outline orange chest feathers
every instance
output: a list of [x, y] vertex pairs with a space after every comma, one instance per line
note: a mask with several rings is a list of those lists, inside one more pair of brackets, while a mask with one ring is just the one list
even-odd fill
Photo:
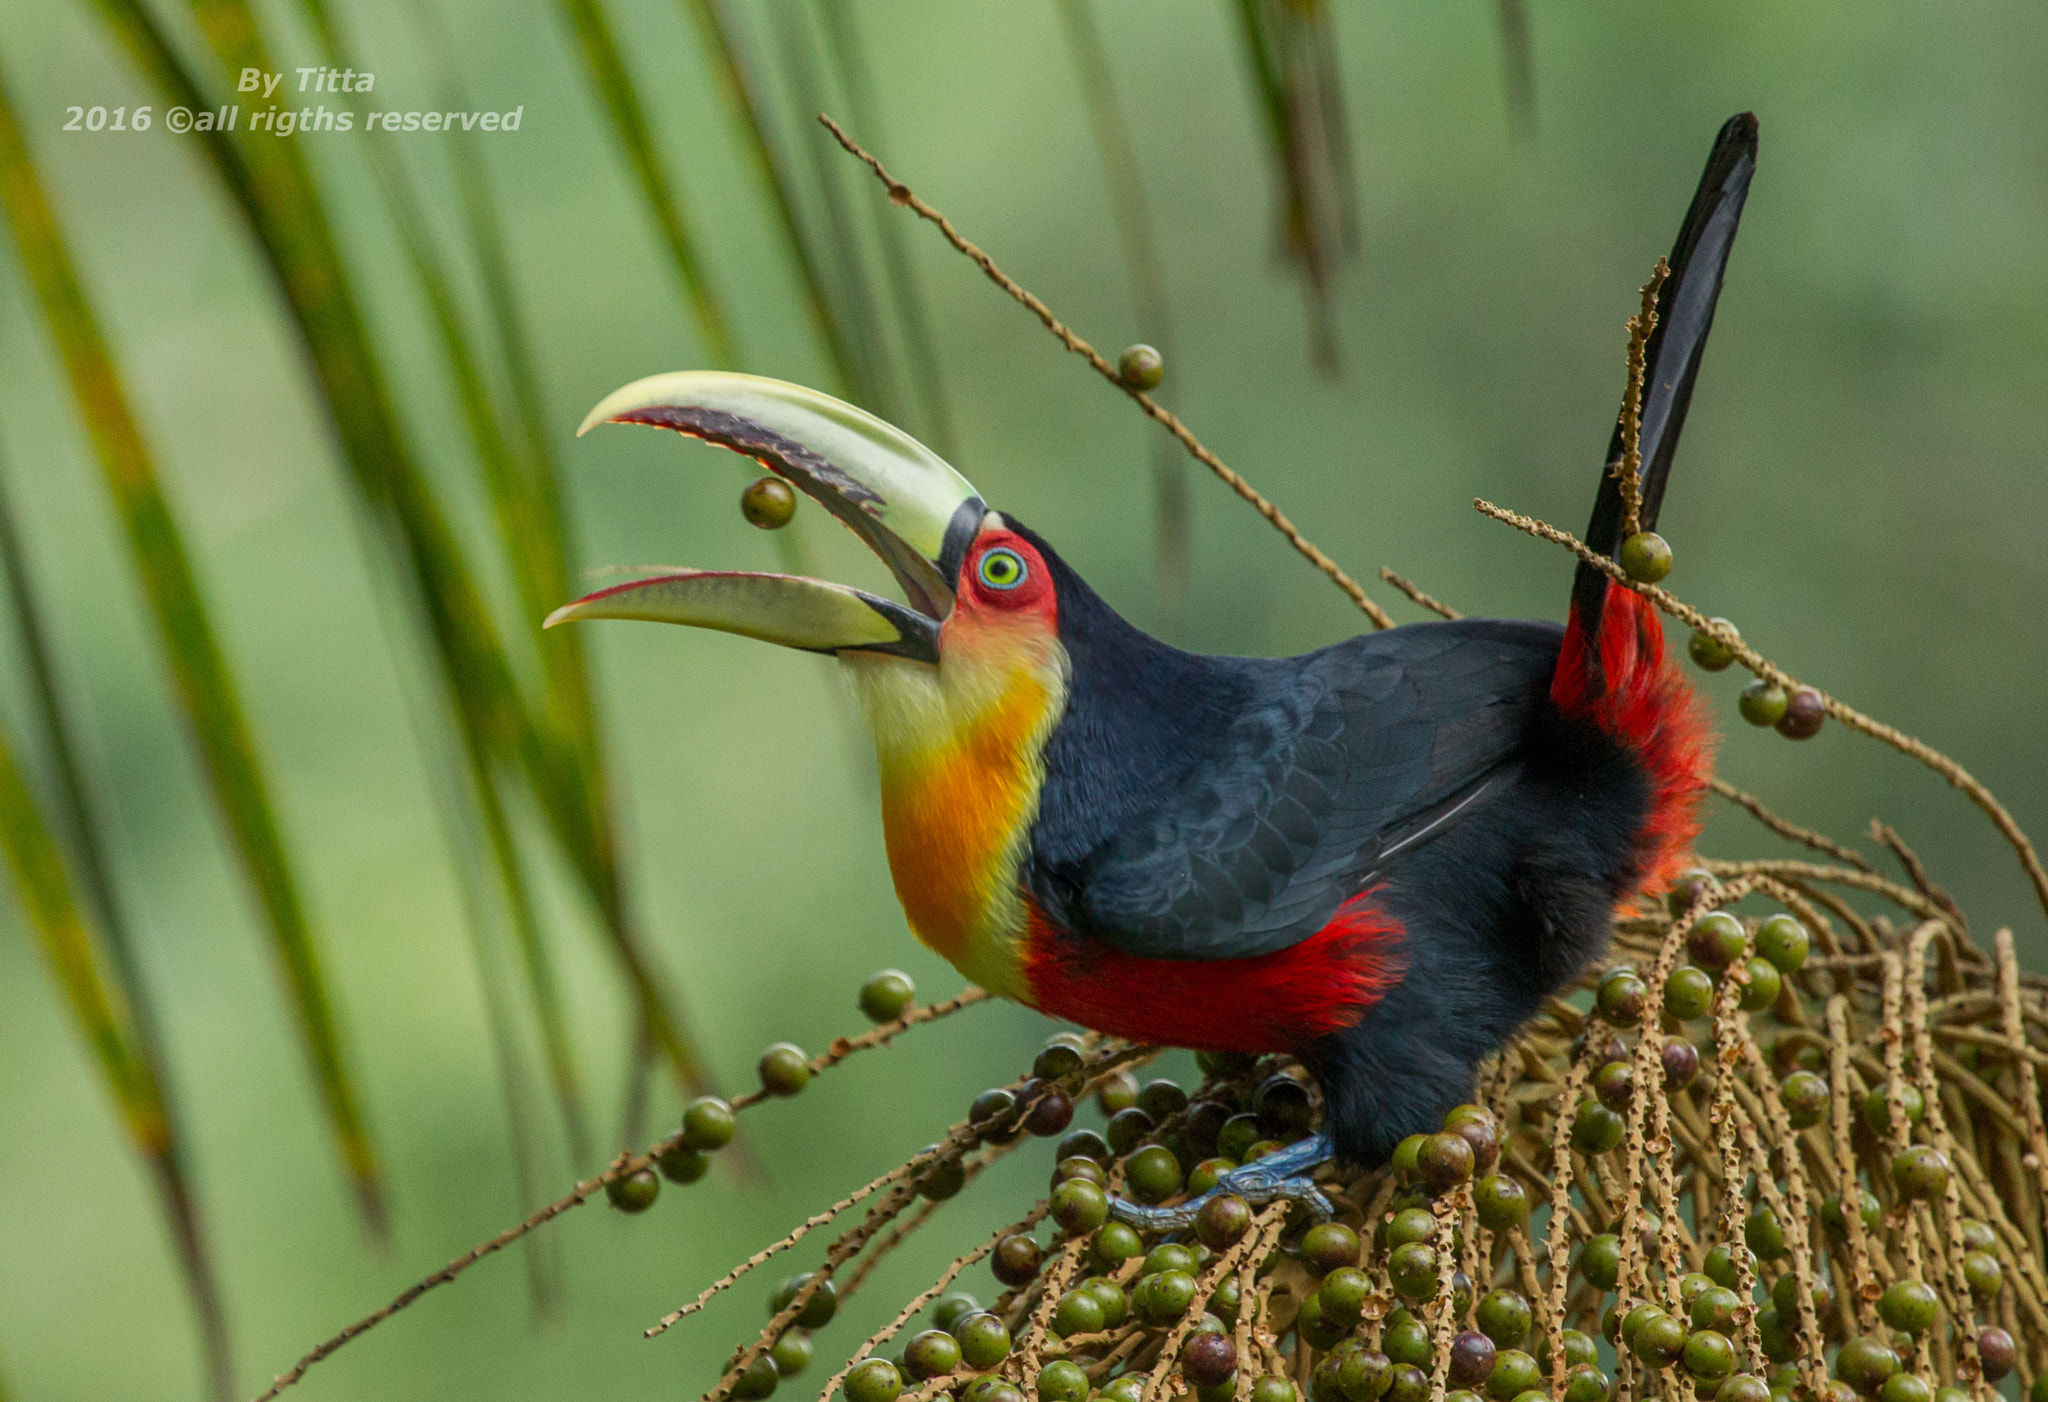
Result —
[[1042, 774], [1042, 747], [1064, 704], [1064, 658], [1053, 649], [1003, 648], [970, 658], [957, 648], [940, 668], [850, 662], [866, 721], [875, 741], [887, 855], [898, 899], [916, 936], [972, 980], [1003, 996], [1029, 1001], [1022, 965], [1027, 920], [1016, 879], [1036, 809]]

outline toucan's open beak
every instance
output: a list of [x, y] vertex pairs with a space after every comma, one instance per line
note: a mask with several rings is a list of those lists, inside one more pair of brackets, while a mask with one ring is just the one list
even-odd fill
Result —
[[607, 421], [669, 427], [755, 458], [832, 513], [880, 557], [906, 593], [908, 608], [843, 585], [786, 575], [680, 571], [600, 591], [556, 610], [546, 624], [593, 618], [648, 619], [719, 629], [811, 651], [867, 650], [937, 662], [939, 626], [953, 606], [952, 580], [964, 551], [979, 529], [986, 507], [973, 487], [938, 456], [896, 427], [828, 395], [778, 380], [721, 372], [684, 372], [644, 378], [609, 395], [589, 414], [578, 434]]

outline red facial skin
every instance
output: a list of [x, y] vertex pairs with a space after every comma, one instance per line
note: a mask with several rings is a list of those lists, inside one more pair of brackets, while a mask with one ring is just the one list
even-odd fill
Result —
[[[942, 627], [942, 640], [957, 626], [974, 627], [1028, 617], [1040, 622], [1047, 632], [1056, 632], [1058, 619], [1057, 598], [1051, 574], [1037, 550], [1020, 535], [1003, 528], [984, 529], [970, 548], [958, 577], [955, 608]], [[991, 586], [981, 577], [985, 557], [998, 550], [1008, 550], [1024, 563], [1025, 577], [1014, 587], [1006, 589]]]

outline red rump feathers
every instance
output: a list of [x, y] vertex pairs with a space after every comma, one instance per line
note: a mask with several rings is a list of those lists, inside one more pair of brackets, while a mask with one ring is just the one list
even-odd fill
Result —
[[1585, 622], [1575, 602], [1553, 680], [1550, 698], [1564, 714], [1583, 719], [1624, 744], [1643, 766], [1651, 788], [1649, 812], [1635, 841], [1634, 873], [1621, 904], [1641, 893], [1663, 890], [1679, 872], [1701, 828], [1698, 806], [1707, 786], [1713, 745], [1712, 729], [1698, 697], [1677, 668], [1665, 659], [1662, 625], [1646, 599], [1610, 579], [1598, 610], [1597, 655], [1589, 654]]
[[1035, 1006], [1042, 1012], [1132, 1040], [1204, 1050], [1261, 1052], [1285, 1050], [1353, 1024], [1402, 978], [1401, 924], [1372, 906], [1371, 890], [1345, 903], [1319, 932], [1298, 944], [1260, 956], [1217, 960], [1150, 959], [1120, 951], [1105, 941], [1076, 936], [1052, 925], [1033, 904], [1029, 909], [1025, 969]]

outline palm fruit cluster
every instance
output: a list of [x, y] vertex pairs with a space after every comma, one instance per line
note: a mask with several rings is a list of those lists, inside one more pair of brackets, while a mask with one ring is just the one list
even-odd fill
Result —
[[[1372, 1173], [1328, 1165], [1317, 1174], [1336, 1219], [1317, 1222], [1300, 1204], [1211, 1196], [1188, 1231], [1147, 1233], [1111, 1217], [1112, 1197], [1170, 1206], [1207, 1193], [1221, 1175], [1316, 1131], [1319, 1092], [1289, 1057], [1202, 1053], [1194, 1085], [1142, 1074], [1159, 1051], [1080, 1032], [1054, 1035], [1016, 1082], [981, 1093], [940, 1140], [864, 1191], [877, 1205], [833, 1243], [820, 1267], [786, 1277], [769, 1298], [770, 1322], [706, 1396], [765, 1398], [810, 1364], [815, 1341], [878, 1262], [1003, 1155], [1028, 1151], [1047, 1164], [1046, 1190], [856, 1346], [817, 1396], [857, 1402], [1143, 1402], [1191, 1395], [1200, 1402], [1592, 1402], [1609, 1398], [1949, 1402], [2011, 1394], [2048, 1402], [2048, 1283], [2042, 1239], [2048, 1152], [2036, 1066], [2048, 1061], [2048, 981], [2019, 975], [2008, 931], [1983, 949], [1946, 896], [1909, 860], [1913, 885], [1889, 881], [1867, 863], [1723, 862], [1686, 873], [1665, 898], [1616, 920], [1611, 962], [1545, 1008], [1483, 1073], [1475, 1097]], [[659, 1167], [670, 1182], [692, 1182], [733, 1130], [729, 1107], [700, 1099]], [[809, 1078], [801, 1051], [778, 1043], [761, 1058], [762, 1096], [796, 1094]], [[900, 1015], [915, 997], [906, 977], [886, 970], [861, 989], [861, 1009], [877, 1023]], [[612, 1184], [614, 1204], [639, 1211], [660, 1185], [651, 1173]], [[1862, 914], [1841, 891], [1888, 903], [1889, 914]]]

